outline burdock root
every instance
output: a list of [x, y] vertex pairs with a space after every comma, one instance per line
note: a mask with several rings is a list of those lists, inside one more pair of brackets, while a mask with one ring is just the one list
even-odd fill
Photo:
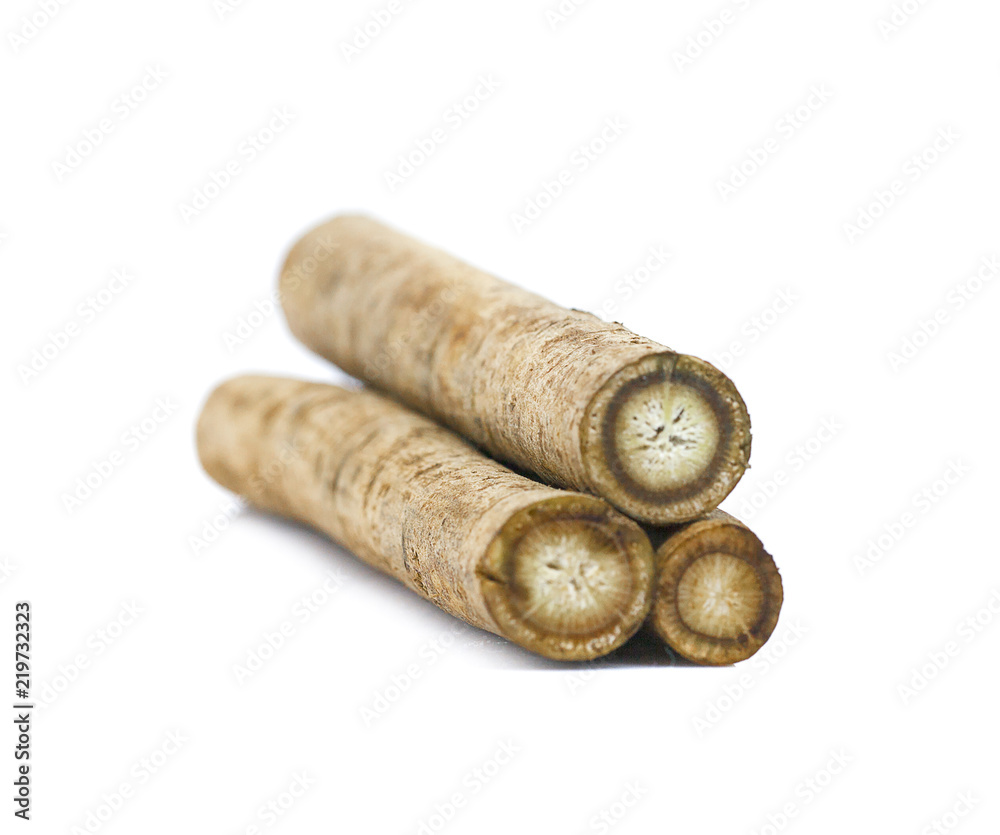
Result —
[[306, 345], [356, 377], [382, 389], [449, 426], [498, 458], [534, 473], [548, 483], [597, 494], [638, 520], [660, 525], [693, 519], [718, 505], [740, 479], [747, 465], [751, 440], [749, 418], [743, 401], [730, 379], [707, 362], [675, 351], [587, 313], [566, 309], [490, 275], [365, 217], [343, 216], [317, 227], [294, 246], [283, 267], [279, 292], [291, 330]]
[[446, 429], [376, 393], [270, 377], [248, 376], [222, 383], [209, 397], [198, 422], [197, 441], [201, 462], [211, 477], [261, 508], [303, 521], [327, 534], [368, 563], [395, 578], [452, 615], [550, 658], [573, 660], [597, 658], [621, 645], [639, 628], [650, 606], [653, 575], [652, 551], [644, 531], [597, 498], [543, 486], [518, 475], [486, 457]]
[[757, 536], [738, 520], [719, 509], [698, 520], [667, 532], [654, 533], [654, 540], [667, 535], [656, 551], [657, 578], [653, 605], [649, 622], [665, 643], [682, 657], [698, 663], [715, 665], [732, 664], [752, 656], [769, 638], [776, 625], [783, 598], [782, 582], [776, 566]]

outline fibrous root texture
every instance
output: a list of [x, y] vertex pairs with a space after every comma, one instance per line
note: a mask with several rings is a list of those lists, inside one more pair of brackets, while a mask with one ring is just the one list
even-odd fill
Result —
[[198, 421], [197, 442], [202, 465], [213, 478], [259, 507], [310, 524], [454, 616], [551, 658], [573, 660], [596, 658], [620, 646], [639, 628], [651, 605], [654, 557], [647, 536], [636, 524], [596, 497], [542, 486], [488, 458], [447, 429], [380, 394], [273, 377], [249, 376], [227, 381], [211, 394]]
[[358, 378], [447, 425], [495, 457], [533, 473], [547, 483], [596, 494], [634, 518], [658, 525], [688, 521], [715, 507], [731, 491], [747, 467], [751, 437], [746, 406], [730, 379], [707, 362], [682, 354], [583, 311], [568, 310], [366, 218], [343, 215], [309, 232], [293, 247], [283, 267], [279, 293], [291, 330], [304, 344]]

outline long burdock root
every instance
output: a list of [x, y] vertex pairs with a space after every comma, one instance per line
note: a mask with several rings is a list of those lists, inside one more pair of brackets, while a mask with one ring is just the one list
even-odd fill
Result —
[[783, 598], [781, 578], [773, 561], [756, 535], [734, 517], [717, 509], [701, 519], [660, 535], [666, 537], [656, 550], [657, 579], [653, 605], [649, 622], [665, 643], [684, 658], [698, 663], [716, 665], [730, 664], [749, 658], [768, 640], [776, 625]]
[[264, 509], [297, 519], [326, 533], [368, 563], [395, 578], [451, 614], [549, 658], [571, 660], [593, 659], [620, 646], [638, 629], [649, 609], [653, 577], [652, 549], [644, 532], [601, 500], [540, 485], [514, 473], [486, 457], [443, 427], [376, 393], [271, 377], [249, 376], [226, 381], [211, 394], [198, 421], [197, 442], [202, 465], [215, 480]]
[[537, 474], [547, 482], [600, 495], [632, 517], [657, 525], [690, 520], [715, 507], [733, 488], [747, 467], [751, 442], [749, 418], [739, 393], [726, 376], [705, 361], [678, 353], [587, 313], [566, 309], [487, 274], [365, 217], [345, 216], [331, 220], [306, 235], [292, 249], [281, 272], [280, 295], [291, 330], [305, 344], [352, 375], [393, 394], [407, 404], [445, 423], [495, 456]]

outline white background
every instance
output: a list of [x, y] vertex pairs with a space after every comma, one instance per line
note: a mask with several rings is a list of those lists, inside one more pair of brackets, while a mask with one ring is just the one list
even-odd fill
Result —
[[[558, 22], [547, 3], [404, 2], [385, 30], [349, 60], [343, 47], [384, 3], [322, 2], [70, 2], [48, 16], [41, 3], [13, 0], [0, 18], [3, 131], [0, 267], [4, 278], [3, 632], [12, 643], [14, 601], [33, 603], [33, 807], [28, 832], [266, 832], [902, 832], [999, 830], [996, 678], [1000, 631], [996, 528], [997, 282], [975, 276], [998, 253], [998, 4], [984, 0], [910, 2], [890, 32], [891, 2], [700, 1], [677, 4], [591, 0]], [[210, 387], [243, 370], [334, 380], [338, 373], [294, 343], [271, 301], [281, 257], [297, 235], [331, 213], [360, 209], [569, 306], [603, 311], [640, 333], [719, 363], [741, 388], [754, 420], [753, 468], [724, 505], [754, 526], [782, 569], [787, 601], [772, 641], [755, 659], [724, 670], [666, 666], [657, 647], [634, 646], [612, 661], [575, 667], [546, 662], [455, 622], [315, 534], [273, 518], [233, 510], [230, 497], [199, 470], [192, 425]], [[446, 140], [393, 189], [385, 174], [438, 127]], [[574, 181], [525, 229], [514, 218], [564, 169]], [[625, 127], [584, 169], [581, 154], [611, 118]], [[244, 142], [267, 126], [277, 108], [288, 123], [252, 156]], [[3, 786], [14, 779], [12, 722], [2, 718]], [[466, 120], [453, 109], [478, 90], [481, 75], [494, 78]], [[12, 703], [12, 646], [3, 651], [3, 704]], [[667, 264], [637, 275], [652, 246], [671, 250]], [[287, 621], [293, 634], [272, 654], [265, 641]], [[235, 160], [239, 173], [213, 192], [212, 176]], [[88, 476], [100, 485], [78, 505], [68, 500]], [[271, 656], [248, 677], [238, 670], [256, 652]], [[205, 189], [215, 196], [194, 215], [184, 209]], [[104, 292], [117, 269], [130, 278], [121, 292]], [[282, 794], [305, 774], [300, 798]]]

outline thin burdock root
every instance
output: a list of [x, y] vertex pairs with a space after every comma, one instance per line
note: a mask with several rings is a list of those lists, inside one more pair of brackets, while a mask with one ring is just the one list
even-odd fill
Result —
[[653, 561], [649, 540], [640, 528], [595, 497], [549, 488], [518, 475], [480, 453], [448, 430], [377, 393], [272, 377], [246, 376], [223, 383], [208, 397], [197, 427], [198, 452], [205, 469], [216, 481], [264, 509], [300, 520], [324, 532], [371, 565], [397, 579], [450, 614], [552, 659], [591, 660], [622, 645], [642, 625], [652, 597]]
[[279, 293], [291, 330], [301, 341], [348, 372], [446, 424], [498, 458], [535, 473], [546, 482], [599, 495], [632, 517], [655, 525], [688, 521], [715, 507], [731, 491], [746, 469], [752, 440], [745, 404], [729, 378], [705, 361], [672, 350], [582, 311], [569, 310], [471, 267], [446, 254], [364, 217], [342, 216], [317, 227], [294, 245], [283, 267]]
[[716, 665], [732, 664], [750, 657], [762, 647], [775, 629], [783, 598], [782, 582], [777, 568], [757, 536], [738, 520], [719, 509], [696, 521], [667, 531], [652, 532], [655, 545], [661, 537], [666, 537], [656, 550], [657, 581], [649, 623], [664, 642], [682, 657], [697, 663]]

